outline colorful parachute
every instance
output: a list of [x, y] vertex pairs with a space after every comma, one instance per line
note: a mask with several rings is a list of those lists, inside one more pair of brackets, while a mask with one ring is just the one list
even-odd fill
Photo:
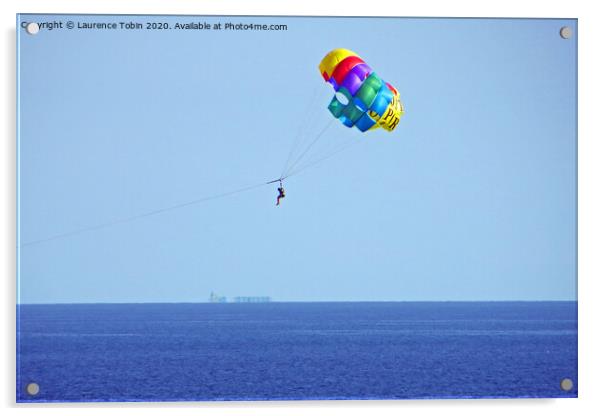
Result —
[[393, 131], [398, 124], [403, 113], [403, 109], [397, 90], [391, 85], [383, 80], [356, 54], [349, 50], [339, 48], [331, 51], [320, 62], [319, 69], [324, 79], [331, 84], [336, 92], [328, 107], [332, 114], [348, 127], [356, 126], [362, 132], [381, 127], [388, 131]]

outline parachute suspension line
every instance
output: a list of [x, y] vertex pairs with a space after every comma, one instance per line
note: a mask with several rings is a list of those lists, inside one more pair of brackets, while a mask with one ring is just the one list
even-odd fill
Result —
[[285, 173], [293, 156], [303, 141], [302, 139], [306, 131], [305, 127], [312, 124], [318, 112], [316, 107], [317, 99], [319, 95], [320, 85], [316, 85], [311, 99], [306, 109], [301, 118], [299, 127], [283, 168], [281, 174], [281, 178]]
[[55, 235], [45, 238], [26, 242], [21, 244], [20, 247], [30, 246], [80, 234], [87, 232], [110, 227], [120, 224], [126, 223], [147, 217], [157, 215], [166, 212], [209, 201], [226, 197], [240, 193], [246, 192], [267, 185], [263, 182], [254, 185], [238, 189], [223, 193], [200, 198], [195, 200], [154, 210], [140, 214], [115, 220], [110, 222], [103, 223]]
[[328, 140], [323, 140], [320, 146], [316, 145], [316, 147], [311, 151], [311, 155], [308, 154], [303, 160], [298, 163], [294, 169], [289, 170], [289, 174], [300, 169], [304, 169], [305, 165], [314, 165], [314, 162], [318, 160], [327, 159], [332, 155], [338, 154], [338, 153], [346, 148], [350, 145], [356, 143], [357, 139], [354, 135], [340, 134], [334, 134], [329, 136]]
[[288, 177], [290, 172], [294, 169], [307, 153], [318, 141], [322, 136], [333, 124], [338, 119], [332, 118], [326, 125], [318, 134], [314, 139], [296, 159], [288, 169], [285, 173], [284, 177]]
[[327, 153], [319, 158], [303, 165], [298, 166], [286, 176], [283, 179], [296, 175], [329, 159], [346, 150], [350, 147], [361, 142], [359, 140], [357, 141], [346, 142], [331, 150], [331, 152]]

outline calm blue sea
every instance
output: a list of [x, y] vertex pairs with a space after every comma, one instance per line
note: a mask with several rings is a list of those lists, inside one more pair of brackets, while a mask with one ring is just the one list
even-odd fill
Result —
[[[177, 304], [118, 304], [22, 305], [17, 307], [17, 400], [21, 402], [60, 401], [147, 401], [333, 399], [389, 399], [527, 397], [577, 397], [577, 302], [402, 302], [356, 303]], [[34, 381], [41, 388], [36, 396], [28, 396], [25, 386]], [[563, 391], [559, 384], [563, 378], [571, 378], [575, 386], [569, 391]]]

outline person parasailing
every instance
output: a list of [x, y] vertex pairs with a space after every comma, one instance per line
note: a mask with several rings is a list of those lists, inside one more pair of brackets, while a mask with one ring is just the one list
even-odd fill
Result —
[[278, 188], [278, 194], [277, 199], [276, 206], [279, 206], [280, 204], [280, 200], [286, 196], [285, 193], [285, 191], [281, 180], [279, 181], [280, 185]]

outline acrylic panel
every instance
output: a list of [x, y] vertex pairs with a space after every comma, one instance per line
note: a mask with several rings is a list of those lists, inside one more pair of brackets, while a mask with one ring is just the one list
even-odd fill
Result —
[[20, 402], [291, 400], [367, 400], [477, 398], [577, 398], [577, 89], [577, 19], [557, 19], [243, 16], [45, 15], [17, 15], [17, 349], [16, 400]]

